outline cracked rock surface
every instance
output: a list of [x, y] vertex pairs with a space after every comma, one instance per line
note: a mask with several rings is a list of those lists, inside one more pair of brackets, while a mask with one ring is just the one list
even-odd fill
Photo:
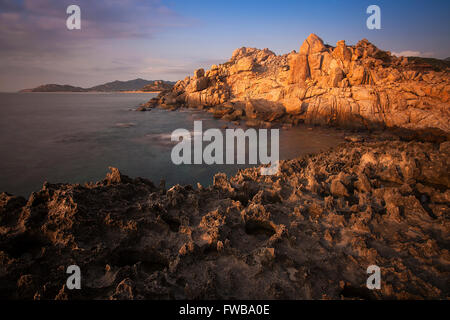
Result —
[[[278, 175], [260, 176], [258, 168], [245, 169], [230, 178], [218, 173], [211, 187], [175, 186], [167, 190], [141, 178], [131, 179], [113, 168], [103, 181], [82, 185], [45, 183], [41, 190], [32, 194], [28, 200], [5, 193], [0, 194], [0, 298], [7, 299], [342, 299], [347, 298], [378, 299], [449, 298], [450, 260], [449, 170], [450, 142], [432, 143], [389, 141], [347, 143], [327, 152], [288, 161], [282, 161]], [[73, 263], [81, 268], [82, 290], [68, 290], [66, 268]], [[378, 265], [382, 271], [382, 290], [367, 290], [368, 265]]]

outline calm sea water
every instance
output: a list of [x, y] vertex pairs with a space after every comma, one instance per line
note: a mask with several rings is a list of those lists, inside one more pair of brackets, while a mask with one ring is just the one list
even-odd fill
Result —
[[[205, 186], [211, 184], [215, 173], [224, 171], [228, 175], [234, 174], [245, 165], [173, 165], [170, 155], [174, 145], [170, 140], [170, 133], [177, 128], [184, 128], [193, 131], [193, 120], [203, 120], [203, 130], [210, 128], [221, 128], [227, 123], [212, 118], [210, 114], [199, 111], [186, 110], [173, 112], [162, 110], [153, 110], [149, 112], [139, 112], [133, 111], [137, 106], [155, 96], [155, 94], [97, 93], [0, 93], [0, 192], [4, 191], [18, 195], [27, 196], [33, 191], [39, 191], [45, 181], [53, 183], [80, 183], [102, 180], [108, 171], [108, 166], [118, 167], [121, 172], [132, 177], [145, 177], [158, 184], [161, 179], [165, 179], [167, 187], [176, 184], [195, 184], [199, 182]], [[280, 131], [280, 155], [282, 159], [291, 158], [305, 154], [327, 149], [342, 141], [342, 132], [320, 129], [309, 130], [306, 126]]]

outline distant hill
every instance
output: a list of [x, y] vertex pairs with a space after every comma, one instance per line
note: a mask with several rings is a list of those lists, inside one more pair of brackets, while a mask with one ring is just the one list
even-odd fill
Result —
[[48, 84], [39, 86], [35, 88], [22, 90], [19, 92], [109, 92], [132, 91], [162, 91], [171, 88], [174, 84], [174, 82], [159, 80], [146, 80], [138, 78], [133, 80], [125, 81], [118, 81], [118, 80], [99, 85], [89, 88], [84, 88], [68, 85]]
[[90, 91], [111, 92], [116, 91], [128, 91], [139, 90], [145, 86], [154, 82], [151, 80], [146, 80], [138, 78], [138, 79], [131, 80], [127, 81], [118, 81], [118, 80], [89, 88], [87, 89]]
[[21, 90], [20, 92], [86, 92], [89, 90], [79, 87], [68, 85], [49, 84], [45, 84], [37, 87], [36, 88], [28, 89]]

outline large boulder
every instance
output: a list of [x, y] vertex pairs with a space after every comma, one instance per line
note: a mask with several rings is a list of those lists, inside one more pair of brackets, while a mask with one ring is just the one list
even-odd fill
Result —
[[286, 111], [285, 107], [278, 103], [274, 103], [266, 100], [247, 100], [245, 107], [245, 112], [248, 118], [253, 119], [260, 119], [266, 121], [273, 121], [277, 120], [285, 115]]
[[289, 71], [288, 84], [303, 84], [310, 76], [310, 70], [308, 62], [308, 57], [303, 54], [294, 54], [290, 56], [289, 65]]
[[201, 91], [207, 88], [209, 83], [209, 79], [205, 77], [201, 77], [201, 78], [192, 79], [187, 89], [188, 92], [196, 92]]
[[333, 51], [333, 56], [337, 59], [341, 61], [345, 67], [348, 67], [350, 62], [352, 58], [352, 54], [351, 50], [347, 47], [344, 40], [342, 40], [337, 42], [337, 46], [336, 47]]
[[300, 48], [299, 52], [300, 54], [307, 55], [315, 53], [319, 53], [325, 51], [325, 46], [321, 38], [314, 34], [310, 34], [306, 40], [305, 40]]
[[355, 86], [367, 84], [374, 84], [374, 82], [371, 75], [369, 70], [368, 70], [362, 65], [353, 63], [353, 65], [350, 70], [349, 75], [348, 77], [351, 84]]
[[198, 79], [203, 77], [205, 74], [205, 72], [203, 68], [201, 68], [194, 71], [194, 78]]
[[344, 79], [345, 75], [342, 69], [338, 67], [337, 67], [333, 69], [330, 75], [330, 86], [332, 87], [336, 87], [340, 86], [342, 80]]
[[235, 66], [234, 70], [237, 74], [237, 72], [241, 72], [252, 71], [255, 65], [254, 58], [250, 56], [248, 57], [244, 57], [238, 60]]

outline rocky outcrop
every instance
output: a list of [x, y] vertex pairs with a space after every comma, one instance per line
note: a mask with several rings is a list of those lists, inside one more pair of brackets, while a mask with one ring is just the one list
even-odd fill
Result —
[[148, 84], [141, 88], [140, 91], [149, 92], [161, 92], [159, 91], [169, 90], [173, 87], [174, 83], [167, 81], [160, 80], [156, 80], [152, 83]]
[[281, 105], [285, 109], [285, 115], [277, 120], [296, 124], [300, 122], [358, 128], [402, 127], [411, 129], [428, 128], [436, 128], [446, 132], [450, 131], [449, 103], [450, 103], [449, 63], [444, 60], [397, 57], [379, 49], [365, 39], [352, 46], [347, 45], [344, 41], [338, 41], [335, 47], [327, 45], [317, 36], [312, 34], [305, 40], [299, 51], [279, 56], [267, 49], [242, 48], [235, 51], [229, 61], [206, 71], [202, 69], [196, 71], [194, 76], [178, 81], [172, 90], [164, 92], [158, 97], [149, 102], [148, 107], [160, 105], [167, 108], [190, 107], [210, 109], [213, 113], [226, 103], [236, 110], [243, 110], [241, 118], [247, 119], [245, 113], [247, 104], [260, 105], [264, 109], [271, 104], [277, 113]]
[[[168, 190], [145, 179], [131, 179], [112, 167], [105, 180], [94, 184], [78, 185], [45, 183], [42, 189], [27, 200], [4, 193], [0, 194], [0, 299], [329, 299], [412, 299], [421, 298], [448, 299], [450, 292], [449, 215], [450, 191], [449, 169], [450, 142], [438, 144], [394, 141], [367, 141], [363, 143], [350, 143], [327, 152], [281, 163], [279, 174], [262, 177], [258, 168], [245, 169], [229, 179], [223, 174], [216, 174], [213, 185], [207, 188], [176, 185]], [[370, 291], [366, 287], [368, 265], [378, 265], [382, 271], [382, 289]], [[82, 290], [68, 290], [66, 268], [74, 264], [80, 267], [82, 275]]]

